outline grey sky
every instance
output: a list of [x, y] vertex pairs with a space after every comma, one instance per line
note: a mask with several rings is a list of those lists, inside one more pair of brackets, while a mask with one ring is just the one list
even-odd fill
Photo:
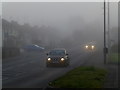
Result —
[[[101, 7], [101, 4], [99, 3], [3, 3], [3, 17], [7, 18], [11, 19], [9, 18], [16, 19], [22, 21], [29, 22], [29, 21], [41, 23], [49, 23], [61, 20], [61, 21], [68, 18], [72, 16], [77, 16], [75, 15], [80, 16], [86, 18], [87, 21], [91, 21], [87, 19], [90, 18], [88, 19], [94, 20], [99, 17], [101, 16], [99, 15], [103, 13], [99, 11]], [[91, 17], [91, 18], [88, 17], [88, 15]]]
[[[36, 3], [30, 2], [32, 3], [26, 2], [28, 3], [22, 2], [15, 3], [9, 2], [11, 3], [3, 3], [2, 6], [2, 12], [3, 18], [5, 18], [9, 20], [11, 19], [19, 21], [21, 23], [25, 22], [29, 22], [34, 25], [36, 24], [39, 25], [45, 24], [48, 25], [52, 23], [52, 24], [56, 24], [56, 22], [64, 22], [68, 20], [70, 18], [74, 16], [80, 17], [84, 19], [85, 21], [90, 22], [97, 20], [101, 20], [101, 19], [103, 16], [103, 3], [93, 2], [89, 2], [85, 3], [81, 2], [77, 3], [67, 3], [63, 2], [59, 3], [51, 3], [53, 2], [48, 3], [44, 3], [40, 2]], [[117, 9], [112, 7], [112, 13], [115, 15], [111, 17], [116, 17], [117, 14], [115, 14], [117, 11]], [[115, 18], [112, 20], [114, 24], [116, 21], [116, 19]]]

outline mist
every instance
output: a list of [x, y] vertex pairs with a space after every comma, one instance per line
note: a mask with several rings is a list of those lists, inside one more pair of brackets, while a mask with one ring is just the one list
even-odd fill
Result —
[[[3, 3], [3, 14], [2, 12], [3, 19], [7, 20], [8, 23], [14, 23], [11, 21], [15, 21], [18, 25], [19, 26], [18, 29], [23, 28], [22, 30], [26, 37], [24, 38], [26, 38], [24, 42], [28, 42], [27, 44], [35, 43], [35, 40], [39, 42], [39, 45], [41, 45], [44, 47], [48, 47], [52, 44], [51, 48], [58, 47], [73, 47], [81, 45], [88, 42], [95, 41], [101, 46], [103, 45], [103, 24], [104, 26], [103, 19], [104, 21], [103, 14], [103, 3], [101, 2], [92, 2], [68, 3], [43, 3], [27, 3], [23, 2], [25, 3]], [[114, 23], [112, 26], [116, 26], [116, 17], [113, 21], [111, 17], [111, 24]], [[112, 17], [116, 16], [117, 15], [112, 15]], [[24, 34], [21, 34], [21, 38], [22, 36]], [[116, 12], [115, 9], [114, 12]], [[26, 31], [26, 35], [25, 33]], [[34, 40], [33, 38], [34, 36]]]
[[[0, 15], [0, 35], [1, 33], [0, 44], [0, 53], [1, 61], [0, 67], [2, 67], [2, 72], [1, 76], [2, 84], [2, 88], [42, 88], [45, 90], [49, 88], [56, 88], [54, 87], [61, 88], [93, 88], [118, 88], [118, 66], [119, 62], [118, 57], [120, 55], [118, 51], [118, 7], [118, 3], [109, 3], [110, 7], [109, 8], [109, 19], [108, 16], [108, 2], [105, 3], [101, 2], [29, 2], [3, 2], [2, 5], [2, 18]], [[106, 10], [106, 13], [103, 12]], [[103, 22], [106, 20], [106, 23]], [[105, 20], [104, 15], [106, 18]]]

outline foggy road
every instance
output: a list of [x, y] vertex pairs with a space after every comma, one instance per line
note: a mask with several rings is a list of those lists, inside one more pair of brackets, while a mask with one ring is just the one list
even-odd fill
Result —
[[27, 53], [18, 57], [15, 58], [18, 59], [13, 61], [13, 60], [3, 63], [3, 69], [2, 74], [3, 80], [3, 88], [42, 88], [46, 87], [48, 82], [64, 74], [68, 71], [78, 66], [83, 65], [87, 62], [87, 58], [92, 54], [81, 51], [83, 50], [77, 49], [71, 49], [67, 50], [70, 58], [70, 66], [66, 67], [49, 67], [51, 68], [46, 67], [46, 53]]

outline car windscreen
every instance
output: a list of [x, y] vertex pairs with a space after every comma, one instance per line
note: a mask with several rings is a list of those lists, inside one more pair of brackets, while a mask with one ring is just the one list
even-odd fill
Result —
[[63, 50], [53, 50], [49, 52], [49, 55], [64, 55], [65, 53], [65, 51]]

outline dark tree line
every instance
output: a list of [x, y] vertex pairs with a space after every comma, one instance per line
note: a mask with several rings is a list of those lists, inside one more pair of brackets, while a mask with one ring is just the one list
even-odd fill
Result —
[[20, 48], [26, 45], [35, 44], [36, 44], [43, 47], [48, 48], [52, 48], [58, 46], [59, 46], [60, 38], [60, 34], [58, 30], [56, 30], [56, 28], [48, 26], [43, 26], [39, 27], [37, 26], [33, 26], [33, 27], [28, 24], [21, 25], [16, 22], [17, 21], [12, 21], [10, 22], [4, 19], [2, 19], [2, 30], [3, 30], [2, 34], [3, 40], [2, 39], [3, 43], [3, 57], [16, 56], [16, 53], [18, 56]]

